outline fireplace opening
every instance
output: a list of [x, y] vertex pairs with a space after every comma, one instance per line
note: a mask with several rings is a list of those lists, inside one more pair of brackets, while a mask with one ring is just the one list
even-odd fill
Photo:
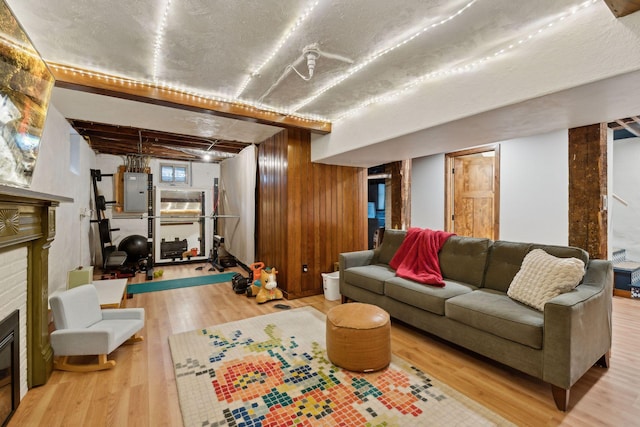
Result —
[[0, 424], [3, 426], [7, 425], [9, 420], [19, 405], [20, 399], [20, 380], [19, 337], [19, 311], [15, 310], [12, 314], [0, 322]]

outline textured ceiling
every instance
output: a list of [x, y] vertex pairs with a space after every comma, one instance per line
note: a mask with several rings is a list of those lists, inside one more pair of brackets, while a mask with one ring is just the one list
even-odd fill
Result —
[[[48, 61], [145, 81], [157, 80], [201, 93], [265, 104], [279, 110], [294, 110], [301, 114], [315, 115], [331, 120], [358, 103], [409, 83], [421, 75], [491, 54], [502, 45], [513, 42], [568, 10], [577, 0], [537, 0], [533, 2], [506, 0], [359, 0], [341, 1], [261, 0], [249, 1], [203, 0], [171, 1], [147, 0], [60, 0], [43, 2], [39, 0], [8, 0], [10, 5], [43, 57]], [[297, 70], [307, 76], [306, 61], [300, 61], [304, 48], [314, 44], [322, 51], [350, 59], [352, 64], [322, 54], [317, 60], [314, 76], [306, 82], [288, 67], [298, 61]], [[295, 108], [351, 69], [366, 63], [374, 57], [428, 28], [412, 40], [371, 62], [359, 72], [300, 108]], [[240, 94], [244, 81], [265, 62], [265, 64]], [[292, 27], [312, 7], [307, 18], [291, 33]], [[283, 35], [291, 34], [280, 49], [276, 49]], [[159, 47], [154, 58], [157, 39]]]
[[[451, 69], [486, 57], [568, 14], [582, 3], [575, 0], [547, 0], [525, 1], [501, 0], [312, 0], [108, 0], [6, 0], [44, 59], [48, 62], [140, 81], [168, 85], [177, 89], [327, 121], [332, 121], [368, 100], [405, 87], [427, 73]], [[278, 129], [266, 129], [255, 123], [255, 133], [235, 134], [221, 118], [190, 112], [188, 117], [177, 118], [192, 122], [183, 132], [251, 144], [259, 137], [275, 133]], [[55, 104], [67, 118], [121, 125], [115, 113], [108, 120], [98, 111], [82, 117], [83, 100], [74, 107], [68, 93], [65, 100]], [[303, 50], [314, 45], [319, 52], [313, 76], [305, 82], [291, 66], [308, 78], [308, 70]], [[148, 123], [147, 129], [157, 130], [162, 124]]]

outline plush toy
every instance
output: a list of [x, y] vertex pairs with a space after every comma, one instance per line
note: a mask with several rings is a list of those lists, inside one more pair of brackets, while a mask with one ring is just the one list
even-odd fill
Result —
[[260, 282], [261, 280], [262, 285], [256, 297], [256, 302], [259, 304], [269, 301], [273, 300], [282, 299], [283, 295], [281, 290], [277, 288], [277, 283], [276, 278], [277, 270], [273, 268], [262, 270]]

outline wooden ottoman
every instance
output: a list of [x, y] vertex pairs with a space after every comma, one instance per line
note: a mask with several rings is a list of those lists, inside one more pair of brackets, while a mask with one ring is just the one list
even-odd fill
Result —
[[386, 311], [374, 305], [359, 303], [348, 303], [333, 307], [326, 315], [326, 341], [328, 357], [332, 363], [347, 370], [359, 372], [369, 372], [379, 370], [388, 366], [391, 358], [390, 339], [390, 316]]

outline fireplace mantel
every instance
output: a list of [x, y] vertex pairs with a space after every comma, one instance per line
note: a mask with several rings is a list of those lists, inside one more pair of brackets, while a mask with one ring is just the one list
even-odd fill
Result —
[[55, 208], [64, 202], [74, 202], [71, 198], [36, 192], [26, 189], [0, 185], [0, 252], [25, 245], [28, 252], [27, 295], [27, 382], [29, 387], [45, 384], [51, 373], [53, 365], [53, 353], [50, 345], [48, 329], [48, 255], [50, 246], [55, 236]]

